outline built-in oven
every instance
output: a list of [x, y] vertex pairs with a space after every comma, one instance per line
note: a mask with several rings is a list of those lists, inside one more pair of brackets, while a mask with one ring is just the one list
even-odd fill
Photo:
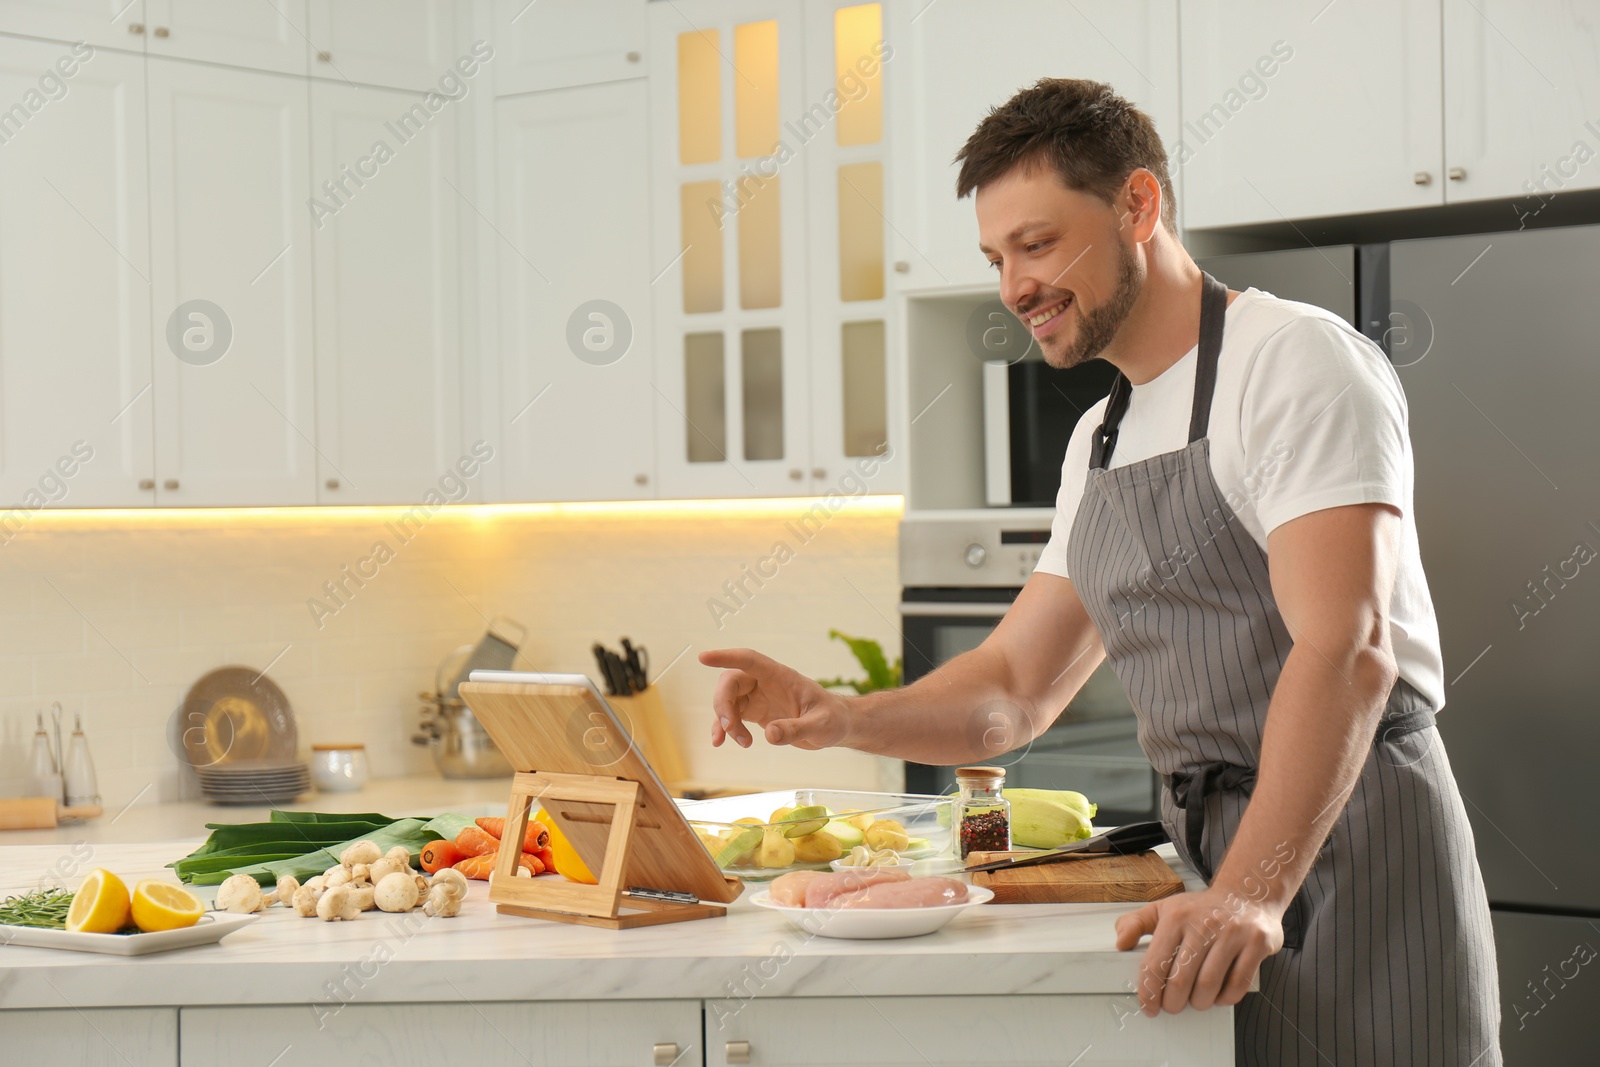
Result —
[[[1000, 621], [1030, 575], [1049, 536], [1052, 511], [1043, 507], [907, 513], [900, 530], [901, 609], [905, 682], [909, 683], [934, 672], [941, 664], [981, 644]], [[1135, 714], [1117, 677], [1102, 664], [1041, 737], [985, 760], [1007, 768], [1007, 786], [1079, 790], [1100, 806], [1098, 822], [1119, 823], [1156, 818], [1158, 778], [1138, 745]], [[906, 789], [918, 793], [944, 793], [954, 789], [954, 768], [907, 763]]]

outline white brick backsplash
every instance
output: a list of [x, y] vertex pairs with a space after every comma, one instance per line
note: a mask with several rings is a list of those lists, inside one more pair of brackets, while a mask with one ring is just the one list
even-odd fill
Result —
[[[694, 658], [706, 648], [749, 644], [813, 676], [859, 673], [846, 647], [826, 638], [830, 626], [881, 640], [891, 658], [900, 654], [895, 515], [867, 508], [846, 507], [804, 546], [784, 526], [805, 509], [798, 503], [762, 515], [680, 512], [442, 515], [402, 546], [372, 514], [185, 517], [166, 525], [158, 515], [113, 516], [91, 525], [42, 513], [9, 544], [0, 584], [0, 787], [20, 790], [35, 713], [59, 699], [69, 715], [82, 710], [107, 809], [197, 795], [196, 781], [168, 746], [169, 726], [192, 682], [216, 667], [236, 663], [260, 669], [290, 645], [270, 671], [295, 706], [302, 750], [317, 742], [364, 742], [375, 777], [431, 771], [429, 750], [413, 745], [420, 690], [433, 689], [436, 665], [453, 648], [476, 641], [492, 616], [506, 614], [529, 628], [518, 667], [598, 675], [590, 650], [596, 639], [615, 647], [623, 634], [650, 648], [655, 676], [687, 645], [688, 650], [660, 681], [672, 728], [697, 779], [763, 787], [794, 785], [878, 787], [886, 780], [882, 760], [851, 752], [709, 746], [710, 696], [717, 676]], [[780, 539], [790, 543], [797, 555], [718, 627], [706, 605]], [[395, 557], [357, 584], [345, 576], [381, 537], [395, 549]], [[345, 581], [339, 601], [328, 598], [323, 583]], [[324, 605], [320, 628], [308, 599]]]

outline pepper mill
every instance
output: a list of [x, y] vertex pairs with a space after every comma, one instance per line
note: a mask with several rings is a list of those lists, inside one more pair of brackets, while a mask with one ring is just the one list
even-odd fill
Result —
[[70, 807], [99, 804], [100, 800], [96, 773], [81, 723], [81, 712], [75, 716], [75, 724], [63, 762], [62, 772], [65, 782], [66, 805]]

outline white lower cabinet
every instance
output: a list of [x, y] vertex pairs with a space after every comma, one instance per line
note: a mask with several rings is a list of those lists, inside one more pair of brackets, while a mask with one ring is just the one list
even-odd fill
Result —
[[52, 1067], [179, 1067], [178, 1008], [65, 1009], [0, 1011], [0, 1048], [4, 1048], [3, 1061], [8, 1064], [48, 1064]]
[[1223, 1009], [1146, 1018], [1139, 1013], [1135, 996], [1088, 995], [926, 996], [779, 999], [757, 996], [705, 1002], [706, 1067], [746, 1064], [774, 1067], [966, 1067], [985, 1064], [1097, 1067], [1229, 1067], [1233, 1062], [1233, 1012]]
[[449, 1003], [399, 1004], [309, 1004], [267, 1007], [185, 1008], [181, 1012], [182, 1067], [215, 1067], [220, 1064], [269, 1064], [286, 1049], [283, 1064], [418, 1065], [437, 1067], [639, 1067], [663, 1062], [682, 1067], [701, 1066], [701, 1001], [519, 1002], [456, 1002]]

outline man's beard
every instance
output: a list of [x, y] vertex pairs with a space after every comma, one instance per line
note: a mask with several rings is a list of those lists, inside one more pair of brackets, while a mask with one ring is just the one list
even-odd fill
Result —
[[1066, 349], [1053, 350], [1041, 342], [1041, 350], [1047, 363], [1058, 369], [1072, 368], [1096, 357], [1113, 341], [1128, 316], [1142, 289], [1143, 277], [1138, 261], [1130, 249], [1118, 242], [1119, 261], [1116, 287], [1105, 303], [1086, 312], [1077, 306], [1079, 322], [1075, 338]]

